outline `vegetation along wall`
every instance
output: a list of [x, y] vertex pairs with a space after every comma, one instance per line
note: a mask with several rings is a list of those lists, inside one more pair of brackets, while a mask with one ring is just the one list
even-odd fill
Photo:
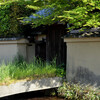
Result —
[[0, 37], [17, 37], [23, 35], [25, 28], [23, 24], [19, 21], [19, 18], [22, 17], [28, 16], [34, 11], [29, 9], [25, 6], [28, 5], [31, 1], [30, 2], [26, 1], [26, 2], [22, 0], [18, 0], [16, 1], [17, 0], [10, 1], [12, 0], [8, 0], [8, 2], [2, 2], [2, 4], [0, 0]]

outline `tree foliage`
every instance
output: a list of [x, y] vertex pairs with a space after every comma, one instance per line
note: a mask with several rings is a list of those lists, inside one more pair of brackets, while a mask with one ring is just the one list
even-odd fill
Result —
[[51, 12], [50, 13], [46, 15], [48, 16], [43, 16], [43, 13], [42, 15], [35, 13], [33, 15], [38, 17], [33, 19], [32, 18], [31, 22], [29, 21], [23, 22], [26, 23], [32, 23], [33, 28], [34, 27], [37, 27], [43, 25], [50, 25], [57, 22], [66, 23], [66, 22], [69, 23], [71, 29], [85, 28], [98, 27], [100, 26], [100, 0], [0, 0], [0, 35], [3, 34], [7, 35], [8, 34], [18, 33], [22, 33], [22, 26], [19, 22], [18, 18], [20, 17], [24, 17], [24, 19], [27, 15], [27, 19], [31, 12], [29, 9], [29, 7], [32, 11], [34, 10], [37, 12], [41, 10], [45, 9], [45, 13]]
[[100, 25], [100, 0], [33, 0], [34, 3], [31, 5], [26, 6], [32, 9], [35, 9], [37, 11], [42, 9], [46, 9], [50, 8], [53, 9], [53, 12], [49, 15], [45, 17], [41, 16], [41, 18], [40, 15], [36, 15], [34, 16], [40, 16], [37, 19], [34, 19], [30, 22], [34, 25], [32, 26], [35, 27], [42, 25], [47, 25], [52, 24], [59, 21], [60, 22], [64, 23], [67, 22], [69, 23], [71, 27], [69, 28], [73, 29], [82, 28], [99, 27]]
[[19, 22], [18, 18], [21, 17], [29, 16], [31, 14], [31, 10], [28, 8], [26, 8], [26, 5], [31, 3], [30, 2], [26, 2], [23, 0], [20, 1], [16, 0], [0, 0], [0, 37], [12, 37], [20, 35], [22, 32], [23, 34], [24, 29], [23, 31], [23, 25]]

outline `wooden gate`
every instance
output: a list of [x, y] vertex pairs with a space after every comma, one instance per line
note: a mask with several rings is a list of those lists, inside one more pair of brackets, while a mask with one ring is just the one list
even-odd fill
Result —
[[63, 40], [63, 37], [66, 32], [66, 26], [61, 24], [56, 24], [49, 26], [47, 29], [46, 44], [46, 59], [47, 61], [51, 61], [56, 57], [57, 64], [59, 65], [64, 64], [65, 66], [66, 62], [66, 45]]

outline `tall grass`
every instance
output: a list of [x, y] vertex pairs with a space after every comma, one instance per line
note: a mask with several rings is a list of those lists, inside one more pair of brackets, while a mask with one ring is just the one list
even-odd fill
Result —
[[32, 62], [28, 63], [25, 61], [21, 59], [20, 60], [16, 59], [13, 63], [7, 63], [9, 64], [2, 63], [0, 66], [0, 84], [4, 83], [3, 84], [11, 82], [13, 80], [28, 79], [44, 78], [45, 77], [53, 77], [57, 76], [62, 77], [60, 76], [64, 75], [65, 71], [64, 73], [64, 69], [56, 66], [56, 62], [53, 61], [51, 64], [47, 64], [46, 62], [42, 62], [39, 58], [39, 60], [36, 59]]

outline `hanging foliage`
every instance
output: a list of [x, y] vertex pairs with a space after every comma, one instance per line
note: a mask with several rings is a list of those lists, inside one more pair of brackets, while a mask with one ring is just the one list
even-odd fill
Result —
[[[67, 22], [70, 24], [70, 28], [73, 29], [81, 28], [85, 29], [83, 28], [99, 27], [100, 25], [100, 0], [33, 0], [34, 4], [29, 6], [27, 6], [32, 8], [33, 5], [33, 9], [37, 8], [36, 9], [37, 11], [42, 9], [46, 9], [50, 8], [53, 9], [53, 12], [49, 15], [45, 17], [46, 16], [39, 17], [35, 19], [31, 20], [31, 22], [33, 25], [33, 27], [36, 27], [42, 25], [47, 25], [52, 24], [59, 21], [60, 22], [64, 23]], [[33, 16], [42, 16], [38, 14], [39, 15], [37, 15], [37, 14]]]

